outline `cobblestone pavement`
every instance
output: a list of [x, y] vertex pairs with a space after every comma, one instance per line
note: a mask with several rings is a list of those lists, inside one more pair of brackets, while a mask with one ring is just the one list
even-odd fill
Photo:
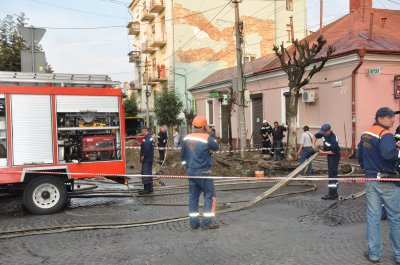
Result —
[[[24, 237], [0, 240], [0, 264], [297, 264], [369, 264], [362, 255], [366, 248], [365, 231], [364, 197], [335, 204], [319, 199], [326, 191], [326, 183], [320, 183], [318, 190], [314, 192], [268, 199], [246, 210], [218, 215], [218, 222], [222, 225], [218, 230], [191, 230], [187, 220], [160, 225], [123, 229], [96, 230]], [[145, 206], [138, 201], [131, 198], [75, 199], [70, 208], [61, 213], [47, 216], [32, 216], [22, 211], [18, 202], [0, 202], [0, 231], [8, 231], [14, 229], [48, 227], [70, 224], [77, 224], [147, 220], [186, 215], [187, 206], [164, 207], [160, 206]], [[238, 191], [221, 191], [217, 193], [219, 201], [248, 200], [268, 188], [267, 187]], [[381, 264], [394, 264], [389, 238], [387, 220], [382, 225], [384, 243]], [[142, 198], [145, 202], [187, 202], [187, 194], [178, 194], [173, 196]], [[341, 183], [340, 194], [345, 195], [362, 190], [362, 184]], [[301, 190], [301, 187], [291, 186], [281, 192]]]

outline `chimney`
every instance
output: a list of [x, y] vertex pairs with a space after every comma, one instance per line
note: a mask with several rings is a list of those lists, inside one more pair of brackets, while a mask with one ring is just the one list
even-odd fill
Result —
[[369, 27], [368, 40], [372, 40], [373, 24], [373, 18], [374, 14], [372, 11], [370, 14], [370, 22]]
[[350, 0], [350, 10], [356, 10], [361, 7], [366, 8], [372, 8], [372, 0]]

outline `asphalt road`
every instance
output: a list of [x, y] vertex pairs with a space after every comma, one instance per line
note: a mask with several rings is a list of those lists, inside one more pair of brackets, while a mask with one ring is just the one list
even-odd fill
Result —
[[[236, 264], [330, 264], [370, 264], [363, 256], [366, 246], [366, 229], [364, 207], [365, 201], [364, 197], [331, 205], [332, 201], [324, 201], [319, 198], [326, 192], [326, 183], [318, 183], [318, 191], [264, 200], [255, 206], [241, 211], [217, 215], [217, 220], [221, 227], [216, 230], [191, 230], [187, 220], [138, 228], [104, 229], [20, 237], [11, 239], [0, 239], [0, 264]], [[182, 189], [180, 194], [137, 199], [133, 198], [108, 198], [74, 199], [66, 210], [57, 214], [45, 216], [33, 216], [25, 212], [18, 200], [0, 200], [0, 232], [30, 228], [40, 228], [79, 224], [98, 224], [110, 222], [128, 222], [154, 220], [187, 214], [187, 206], [160, 206], [159, 203], [170, 204], [187, 203], [186, 189]], [[220, 191], [216, 194], [219, 202], [231, 202], [250, 199], [264, 191], [269, 187], [262, 187], [255, 189]], [[381, 264], [394, 264], [389, 238], [389, 230], [387, 221], [383, 221], [383, 250]], [[352, 183], [340, 185], [341, 196], [362, 190], [362, 184]], [[301, 190], [302, 186], [287, 187], [283, 192]], [[157, 206], [146, 205], [142, 202], [157, 204]]]

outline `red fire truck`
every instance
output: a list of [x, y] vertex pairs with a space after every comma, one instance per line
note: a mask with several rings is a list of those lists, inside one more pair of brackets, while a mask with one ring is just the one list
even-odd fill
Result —
[[62, 209], [66, 205], [68, 194], [73, 192], [75, 180], [84, 178], [103, 177], [109, 177], [115, 180], [122, 181], [126, 172], [125, 165], [125, 135], [123, 97], [121, 89], [115, 88], [118, 83], [111, 80], [108, 76], [98, 75], [85, 75], [26, 73], [0, 72], [0, 189], [4, 191], [23, 191], [23, 200], [26, 207], [31, 213], [40, 214], [54, 213]]

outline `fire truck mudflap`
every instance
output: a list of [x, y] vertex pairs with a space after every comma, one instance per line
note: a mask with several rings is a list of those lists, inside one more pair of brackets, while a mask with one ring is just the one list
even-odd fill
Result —
[[111, 81], [109, 76], [91, 75], [45, 74], [0, 72], [0, 141], [0, 190], [23, 190], [23, 203], [29, 211], [35, 214], [47, 214], [59, 212], [65, 206], [68, 199], [68, 194], [73, 193], [74, 180], [86, 178], [109, 177], [121, 182], [119, 176], [126, 175], [125, 150], [125, 140], [124, 115], [122, 91], [114, 86], [119, 83]]

